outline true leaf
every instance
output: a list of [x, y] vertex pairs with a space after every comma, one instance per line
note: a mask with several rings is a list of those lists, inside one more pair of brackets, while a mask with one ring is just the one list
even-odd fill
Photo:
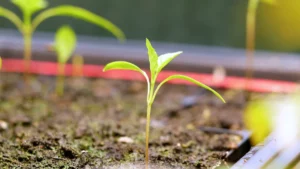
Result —
[[74, 32], [71, 27], [67, 26], [62, 26], [57, 32], [55, 38], [55, 49], [58, 55], [58, 61], [61, 63], [66, 63], [67, 61], [71, 56], [76, 46], [76, 36]]
[[183, 75], [171, 75], [159, 84], [154, 94], [154, 96], [156, 95], [159, 89], [162, 85], [168, 81], [175, 79], [182, 79], [193, 83], [201, 87], [210, 91], [218, 97], [221, 101], [225, 103], [225, 101], [220, 94], [211, 88], [204, 84], [190, 77]]
[[11, 0], [11, 2], [17, 6], [25, 13], [31, 15], [40, 10], [46, 8], [48, 4], [46, 0]]
[[164, 54], [158, 57], [158, 64], [157, 71], [158, 73], [171, 61], [176, 57], [182, 53], [180, 50], [179, 52], [171, 53]]
[[39, 14], [32, 22], [33, 26], [33, 30], [43, 21], [51, 17], [58, 16], [69, 16], [87, 21], [97, 25], [109, 31], [120, 40], [124, 40], [125, 36], [123, 32], [116, 26], [112, 23], [106, 19], [91, 12], [82, 8], [69, 5], [62, 5], [64, 6], [60, 6], [48, 9]]
[[149, 61], [150, 65], [150, 68], [152, 80], [156, 80], [152, 78], [157, 74], [155, 73], [159, 73], [157, 71], [158, 63], [158, 56], [155, 50], [152, 46], [150, 41], [147, 38], [146, 41], [146, 45], [148, 52]]

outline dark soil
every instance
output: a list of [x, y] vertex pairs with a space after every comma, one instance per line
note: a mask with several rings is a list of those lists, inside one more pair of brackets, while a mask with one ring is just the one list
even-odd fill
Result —
[[[111, 165], [129, 162], [144, 162], [144, 146], [146, 115], [146, 87], [144, 83], [115, 80], [72, 78], [66, 79], [65, 95], [61, 97], [54, 96], [54, 77], [38, 76], [33, 78], [29, 85], [24, 85], [22, 75], [16, 74], [1, 74], [0, 81], [1, 100], [0, 105], [0, 168], [87, 168], [105, 168]], [[243, 129], [242, 112], [244, 105], [244, 97], [241, 91], [220, 91], [228, 103], [224, 105], [210, 93], [200, 88], [193, 86], [165, 85], [161, 90], [153, 106], [150, 142], [150, 149], [151, 163], [173, 166], [180, 168], [212, 168], [219, 165], [224, 159], [228, 152], [236, 147], [241, 138], [234, 135], [204, 133], [196, 128], [200, 126], [209, 126], [236, 129]], [[183, 99], [186, 103], [192, 96], [197, 96], [197, 106], [180, 111]]]

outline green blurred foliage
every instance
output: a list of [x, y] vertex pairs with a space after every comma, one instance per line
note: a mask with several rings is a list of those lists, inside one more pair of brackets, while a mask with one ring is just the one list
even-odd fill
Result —
[[[225, 46], [243, 48], [245, 47], [245, 22], [248, 0], [190, 0], [186, 1], [180, 0], [153, 0], [149, 1], [133, 0], [96, 0], [51, 0], [49, 3], [50, 7], [65, 4], [77, 5], [104, 17], [120, 27], [129, 39], [135, 39], [144, 40], [146, 36], [154, 41], [160, 41], [209, 45], [218, 46]], [[300, 5], [299, 0], [278, 0], [278, 5], [275, 6], [264, 3], [259, 4], [257, 19], [257, 37], [256, 39], [257, 49], [262, 49], [280, 51], [286, 51], [295, 52], [300, 51]], [[103, 30], [94, 25], [86, 24], [81, 21], [64, 17], [56, 17], [48, 20], [39, 27], [37, 31], [48, 31], [53, 32], [57, 29], [57, 25], [68, 24], [74, 28], [78, 34], [94, 35], [99, 36], [111, 37], [111, 35]], [[7, 28], [14, 28], [10, 22], [0, 17], [0, 27]], [[16, 7], [12, 6], [8, 1], [0, 2], [0, 4], [13, 10], [18, 11]]]

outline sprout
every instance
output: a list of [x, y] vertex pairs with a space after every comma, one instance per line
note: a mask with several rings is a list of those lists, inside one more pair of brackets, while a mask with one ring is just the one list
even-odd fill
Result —
[[109, 31], [120, 40], [123, 40], [125, 37], [122, 31], [116, 26], [109, 21], [104, 18], [86, 10], [82, 8], [69, 5], [64, 5], [56, 7], [50, 8], [41, 12], [32, 20], [32, 15], [41, 10], [47, 8], [48, 4], [46, 0], [11, 0], [12, 3], [20, 8], [23, 14], [23, 21], [13, 12], [0, 6], [0, 16], [4, 17], [11, 21], [17, 28], [22, 34], [24, 39], [24, 49], [25, 71], [28, 72], [30, 64], [31, 58], [31, 51], [32, 37], [33, 33], [39, 25], [41, 23], [45, 20], [52, 17], [57, 16], [68, 16], [84, 20], [92, 23], [104, 28]]
[[58, 62], [58, 74], [56, 86], [56, 91], [59, 96], [63, 95], [64, 85], [64, 76], [65, 64], [71, 56], [76, 46], [76, 36], [74, 32], [71, 27], [67, 26], [62, 26], [57, 32], [55, 37], [55, 41], [54, 48], [57, 54]]
[[[255, 38], [256, 18], [257, 8], [260, 1], [263, 3], [265, 3], [273, 5], [277, 3], [277, 1], [275, 0], [249, 0], [248, 2], [248, 6], [246, 20], [246, 56], [247, 62], [246, 73], [246, 77], [249, 81], [252, 78], [253, 74], [252, 66], [254, 58], [255, 42]], [[248, 96], [247, 94], [247, 101], [250, 97], [249, 94]]]
[[106, 71], [115, 69], [130, 70], [140, 72], [146, 79], [148, 88], [147, 97], [147, 117], [146, 130], [145, 153], [145, 162], [146, 168], [148, 168], [149, 160], [149, 138], [150, 122], [151, 108], [154, 100], [158, 92], [158, 91], [162, 86], [162, 85], [171, 80], [176, 79], [181, 79], [186, 80], [210, 91], [214, 94], [225, 103], [225, 101], [220, 94], [219, 94], [215, 91], [209, 87], [201, 83], [194, 79], [184, 75], [172, 75], [168, 77], [159, 84], [155, 90], [155, 85], [156, 79], [161, 70], [172, 60], [176, 57], [182, 53], [181, 51], [173, 53], [170, 53], [164, 54], [158, 57], [158, 56], [155, 50], [148, 39], [146, 39], [146, 46], [148, 50], [148, 54], [150, 65], [151, 78], [149, 79], [148, 75], [141, 69], [137, 66], [129, 62], [123, 61], [118, 61], [112, 62], [108, 64], [104, 67], [103, 71]]
[[82, 56], [77, 54], [78, 55], [75, 55], [72, 59], [72, 76], [74, 77], [79, 76], [79, 77], [83, 75], [83, 71], [84, 59]]

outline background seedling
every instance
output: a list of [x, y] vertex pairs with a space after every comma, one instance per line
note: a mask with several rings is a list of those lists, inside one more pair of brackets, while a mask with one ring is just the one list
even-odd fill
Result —
[[139, 72], [146, 78], [148, 90], [147, 95], [147, 117], [146, 130], [145, 153], [145, 164], [146, 168], [148, 168], [149, 160], [149, 138], [150, 122], [151, 108], [154, 100], [158, 92], [158, 91], [162, 86], [164, 84], [168, 81], [175, 79], [181, 79], [189, 81], [189, 82], [197, 84], [197, 85], [206, 89], [210, 91], [214, 94], [220, 99], [224, 102], [225, 102], [221, 95], [209, 87], [201, 83], [194, 79], [184, 75], [172, 75], [167, 78], [160, 83], [155, 90], [155, 85], [156, 79], [161, 70], [172, 60], [180, 54], [182, 53], [181, 51], [173, 53], [170, 53], [164, 54], [158, 57], [158, 56], [155, 50], [148, 39], [146, 39], [146, 46], [148, 50], [148, 57], [149, 57], [151, 77], [149, 78], [147, 74], [141, 69], [137, 66], [129, 62], [123, 61], [118, 61], [112, 62], [108, 64], [104, 67], [103, 71], [106, 71], [116, 69], [130, 70]]
[[50, 8], [40, 13], [32, 20], [32, 15], [41, 10], [46, 8], [48, 4], [46, 0], [11, 0], [11, 2], [20, 8], [23, 14], [23, 20], [20, 19], [16, 14], [11, 11], [0, 6], [0, 16], [4, 17], [10, 20], [17, 28], [22, 34], [24, 39], [24, 62], [25, 70], [28, 74], [30, 63], [31, 57], [31, 53], [32, 37], [33, 33], [39, 25], [45, 20], [52, 17], [57, 16], [68, 16], [84, 20], [92, 23], [104, 28], [109, 31], [119, 39], [123, 40], [125, 37], [122, 31], [116, 26], [109, 21], [104, 18], [86, 10], [82, 8], [69, 5], [64, 5], [56, 7]]
[[83, 71], [84, 59], [81, 55], [76, 54], [72, 59], [72, 74], [75, 78], [77, 76], [81, 76], [83, 75]]
[[[276, 0], [249, 0], [248, 2], [248, 6], [246, 20], [246, 53], [247, 61], [246, 74], [246, 78], [249, 80], [247, 81], [251, 80], [251, 79], [253, 75], [253, 62], [254, 58], [255, 42], [255, 38], [256, 32], [255, 34], [256, 22], [256, 17], [258, 5], [260, 1], [264, 3], [272, 4], [272, 5], [276, 3]], [[249, 98], [249, 94], [247, 97], [247, 101]]]
[[56, 92], [59, 96], [63, 95], [64, 89], [64, 80], [65, 68], [65, 64], [71, 56], [76, 46], [76, 36], [74, 32], [71, 27], [67, 26], [62, 26], [57, 32], [55, 37], [55, 41], [54, 48], [57, 54], [58, 64], [58, 74], [56, 86]]

